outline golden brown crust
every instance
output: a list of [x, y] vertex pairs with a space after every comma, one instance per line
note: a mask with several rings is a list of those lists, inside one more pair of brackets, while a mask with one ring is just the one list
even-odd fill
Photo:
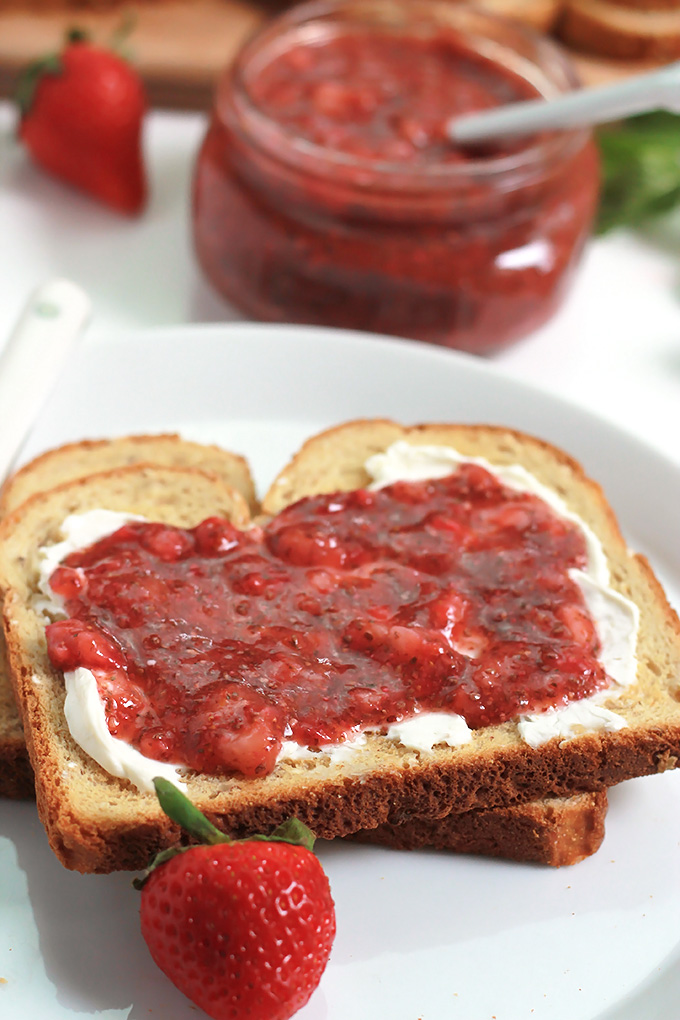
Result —
[[[680, 625], [645, 561], [630, 554], [601, 491], [568, 456], [544, 443], [508, 429], [467, 426], [420, 426], [407, 431], [410, 441], [453, 444], [465, 453], [484, 456], [496, 463], [521, 462], [543, 482], [552, 486], [602, 539], [610, 563], [614, 587], [638, 602], [642, 616], [639, 681], [616, 702], [614, 709], [626, 718], [629, 727], [614, 733], [585, 734], [569, 741], [552, 740], [535, 751], [523, 743], [513, 722], [476, 731], [470, 744], [421, 755], [371, 735], [364, 748], [341, 766], [324, 757], [310, 762], [282, 763], [265, 779], [189, 775], [189, 795], [218, 824], [233, 832], [264, 831], [295, 813], [321, 836], [332, 837], [396, 821], [407, 812], [437, 819], [449, 813], [508, 806], [550, 796], [564, 796], [600, 789], [632, 777], [673, 768], [680, 754]], [[88, 872], [143, 866], [149, 853], [178, 835], [161, 816], [154, 799], [107, 775], [78, 749], [63, 726], [63, 682], [47, 662], [42, 624], [29, 604], [35, 581], [32, 549], [55, 536], [66, 509], [93, 498], [92, 482], [65, 487], [26, 505], [13, 521], [0, 526], [0, 585], [6, 588], [5, 625], [14, 679], [30, 733], [29, 750], [36, 772], [39, 809], [54, 849], [67, 866]], [[287, 503], [308, 491], [317, 492], [365, 484], [362, 464], [367, 452], [375, 452], [405, 433], [401, 426], [381, 421], [348, 424], [309, 441], [272, 487], [267, 505]], [[138, 485], [134, 493], [117, 493], [112, 509], [127, 498], [129, 509], [137, 509]]]
[[262, 499], [262, 514], [273, 515], [302, 496], [325, 492], [349, 490], [367, 485], [371, 481], [364, 465], [369, 457], [384, 450], [395, 441], [405, 440], [414, 445], [449, 445], [468, 456], [488, 457], [497, 465], [522, 464], [541, 481], [550, 486], [569, 503], [577, 499], [590, 505], [599, 504], [597, 508], [619, 541], [623, 542], [616, 518], [604, 498], [600, 485], [586, 475], [581, 465], [563, 451], [542, 440], [515, 429], [483, 423], [454, 425], [443, 423], [432, 423], [404, 426], [387, 419], [358, 419], [325, 430], [308, 439], [286, 467], [279, 473]]
[[680, 54], [680, 9], [644, 10], [635, 9], [631, 6], [621, 6], [602, 0], [568, 0], [558, 24], [558, 34], [563, 41], [580, 50], [609, 58], [640, 61], [663, 62], [677, 58]]
[[0, 747], [0, 796], [10, 799], [32, 799], [35, 795], [34, 778], [25, 741], [23, 736], [19, 739], [6, 739]]
[[46, 451], [21, 468], [5, 482], [0, 491], [0, 519], [38, 492], [44, 492], [70, 481], [97, 473], [142, 463], [164, 466], [193, 468], [214, 474], [243, 495], [253, 513], [257, 508], [253, 481], [246, 461], [243, 457], [214, 445], [200, 444], [185, 439], [174, 433], [131, 435], [111, 439], [85, 440], [71, 443]]
[[552, 798], [511, 807], [451, 814], [441, 819], [401, 818], [397, 822], [358, 832], [349, 839], [405, 850], [428, 848], [535, 862], [557, 867], [575, 864], [596, 852], [604, 839], [607, 805], [606, 790], [567, 798]]
[[0, 796], [13, 799], [28, 798], [34, 796], [34, 780], [26, 746], [23, 728], [13, 691], [8, 668], [4, 636], [0, 627]]

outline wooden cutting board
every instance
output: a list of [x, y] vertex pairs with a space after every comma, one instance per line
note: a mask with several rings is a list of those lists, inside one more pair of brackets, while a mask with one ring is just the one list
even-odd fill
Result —
[[132, 5], [128, 4], [114, 12], [97, 12], [60, 8], [56, 3], [50, 11], [6, 10], [0, 11], [0, 95], [10, 95], [19, 70], [35, 58], [59, 48], [67, 29], [75, 25], [89, 30], [95, 41], [105, 43], [128, 12], [135, 18], [134, 28], [129, 37], [129, 47], [146, 83], [152, 105], [190, 109], [208, 109], [215, 79], [232, 58], [243, 42], [265, 18], [272, 15], [284, 6], [272, 0], [176, 0], [172, 3]]
[[[122, 9], [136, 18], [130, 42], [135, 61], [145, 80], [152, 105], [184, 109], [208, 109], [215, 80], [251, 32], [267, 18], [287, 6], [282, 0], [174, 0], [170, 3], [127, 5]], [[8, 7], [5, 0], [0, 2], [0, 61], [0, 95], [11, 95], [18, 72], [30, 61], [59, 47], [67, 29], [76, 25], [88, 29], [96, 41], [105, 43], [122, 19], [121, 7], [114, 12], [94, 12], [83, 9], [67, 11], [55, 0], [51, 10], [41, 12]], [[576, 62], [585, 84], [599, 84], [645, 70], [640, 64], [598, 60], [576, 56]]]

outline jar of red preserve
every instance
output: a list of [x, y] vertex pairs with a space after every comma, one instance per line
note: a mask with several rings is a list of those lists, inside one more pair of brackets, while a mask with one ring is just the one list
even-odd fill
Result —
[[553, 96], [578, 84], [567, 60], [556, 46], [509, 21], [444, 0], [333, 0], [300, 5], [273, 21], [245, 46], [217, 89], [214, 113], [195, 168], [194, 235], [200, 263], [216, 287], [241, 310], [258, 319], [339, 326], [410, 337], [481, 353], [493, 351], [531, 331], [553, 314], [566, 289], [589, 231], [597, 200], [597, 158], [590, 134], [578, 130], [497, 144], [484, 150], [466, 151], [448, 142], [443, 127], [448, 117], [538, 95]]

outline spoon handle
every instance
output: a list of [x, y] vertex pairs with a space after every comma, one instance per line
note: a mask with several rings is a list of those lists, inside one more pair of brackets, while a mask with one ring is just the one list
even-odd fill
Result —
[[42, 405], [53, 386], [68, 355], [89, 319], [91, 307], [89, 299], [79, 287], [67, 280], [54, 279], [39, 287], [31, 296], [5, 346], [0, 354], [0, 482], [5, 478]]
[[553, 98], [532, 100], [514, 103], [490, 111], [453, 118], [446, 125], [447, 136], [456, 143], [469, 144], [487, 140], [547, 130], [575, 128], [613, 121], [628, 116], [656, 109], [666, 109], [680, 113], [680, 61], [660, 70], [637, 76], [614, 84], [579, 90]]

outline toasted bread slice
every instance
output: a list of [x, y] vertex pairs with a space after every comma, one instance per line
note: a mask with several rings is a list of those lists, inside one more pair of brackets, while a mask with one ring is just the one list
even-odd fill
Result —
[[[457, 839], [451, 836], [458, 829], [455, 815], [442, 820], [441, 829], [432, 819], [425, 823], [434, 836], [434, 845], [484, 853], [489, 846], [496, 855], [554, 864], [558, 847], [574, 846], [577, 833], [590, 831], [591, 797], [580, 797], [533, 802], [530, 806], [509, 810], [469, 812], [462, 816]], [[254, 498], [252, 481], [244, 461], [216, 448], [202, 448], [173, 436], [137, 436], [107, 441], [76, 443], [48, 452], [29, 464], [5, 488], [3, 505], [8, 512], [38, 491], [50, 490], [57, 483], [76, 479], [96, 465], [121, 467], [141, 459], [167, 458], [204, 464], [236, 487], [252, 506]], [[0, 671], [0, 795], [28, 798], [34, 794], [34, 784], [20, 718], [8, 675]], [[413, 842], [419, 827], [406, 823], [396, 827], [393, 839], [387, 826], [380, 830], [380, 838], [387, 845], [402, 846]], [[592, 840], [590, 850], [578, 843], [583, 855], [596, 849]], [[484, 842], [471, 834], [475, 831], [486, 838]], [[563, 848], [564, 863], [571, 863]]]
[[[11, 592], [5, 589], [10, 626], [7, 643], [8, 661], [25, 724], [28, 751], [36, 776], [36, 797], [39, 811], [53, 846], [66, 863], [81, 859], [80, 839], [88, 842], [87, 856], [98, 860], [107, 825], [115, 825], [122, 843], [131, 841], [130, 857], [141, 861], [148, 837], [136, 814], [136, 798], [127, 784], [114, 783], [102, 772], [91, 773], [92, 763], [72, 742], [63, 714], [63, 683], [49, 665], [45, 651], [44, 620], [30, 607], [31, 593], [29, 586], [36, 578], [38, 545], [58, 538], [60, 522], [71, 513], [103, 505], [112, 510], [137, 513], [162, 522], [191, 527], [212, 514], [228, 518], [241, 528], [250, 522], [249, 506], [241, 494], [218, 479], [195, 469], [137, 465], [87, 477], [30, 498], [2, 522], [0, 533], [8, 536], [2, 558], [9, 577], [17, 585]], [[168, 833], [168, 827], [157, 812], [153, 827]], [[37, 546], [28, 539], [29, 533], [38, 540]]]
[[132, 435], [110, 439], [85, 440], [64, 445], [47, 451], [26, 464], [7, 480], [0, 490], [0, 518], [5, 516], [34, 494], [92, 474], [142, 463], [164, 466], [193, 468], [213, 474], [242, 494], [252, 513], [257, 507], [254, 485], [247, 462], [243, 457], [216, 446], [192, 442], [172, 433], [167, 434]]
[[33, 775], [26, 746], [23, 726], [12, 687], [6, 656], [4, 634], [0, 630], [0, 796], [15, 799], [25, 799], [34, 796], [34, 786]]
[[628, 3], [612, 3], [607, 0], [567, 0], [558, 25], [558, 34], [564, 42], [582, 51], [610, 58], [661, 63], [676, 59], [680, 54], [680, 7], [674, 4], [663, 9], [642, 8]]
[[[310, 441], [277, 480], [264, 503], [272, 512], [307, 493], [360, 487], [368, 481], [363, 465], [368, 455], [386, 448], [394, 439], [451, 445], [469, 455], [482, 455], [496, 463], [522, 463], [589, 523], [603, 541], [616, 588], [637, 602], [643, 615], [638, 682], [616, 701], [616, 711], [625, 717], [628, 727], [617, 732], [586, 733], [568, 741], [553, 739], [536, 750], [524, 743], [514, 722], [475, 731], [470, 744], [418, 754], [374, 734], [342, 764], [323, 754], [311, 760], [280, 762], [272, 774], [256, 779], [188, 774], [188, 794], [218, 825], [235, 834], [264, 830], [295, 814], [322, 836], [332, 837], [401, 820], [405, 814], [436, 818], [455, 812], [508, 806], [554, 795], [568, 796], [675, 766], [680, 749], [680, 626], [646, 563], [628, 551], [601, 492], [568, 457], [544, 443], [505, 429], [472, 426], [403, 428], [391, 422], [357, 422], [331, 431]], [[14, 681], [30, 733], [29, 746], [36, 773], [38, 805], [53, 848], [67, 866], [88, 872], [141, 867], [152, 851], [181, 837], [161, 814], [154, 797], [108, 775], [75, 745], [63, 724], [63, 677], [47, 661], [42, 620], [35, 605], [37, 547], [56, 539], [66, 513], [100, 506], [159, 516], [142, 480], [150, 469], [129, 470], [65, 486], [32, 499], [0, 527], [0, 583], [5, 593], [5, 627]], [[199, 509], [184, 483], [175, 493], [171, 481], [158, 489], [163, 520], [185, 523]], [[199, 516], [233, 511], [214, 505], [204, 492]]]
[[616, 0], [616, 5], [626, 7], [642, 11], [663, 11], [680, 10], [680, 0]]
[[560, 11], [562, 0], [476, 0], [476, 5], [488, 11], [520, 22], [542, 32], [549, 32], [555, 23]]
[[557, 867], [576, 864], [597, 851], [604, 838], [607, 807], [607, 791], [586, 793], [566, 798], [551, 798], [511, 807], [452, 814], [440, 819], [411, 818], [361, 831], [348, 839], [406, 850], [429, 848], [539, 863]]
[[[94, 473], [141, 463], [180, 467], [193, 467], [213, 474], [242, 494], [252, 512], [257, 506], [252, 478], [245, 459], [219, 447], [190, 442], [175, 434], [135, 435], [106, 440], [89, 440], [64, 445], [46, 452], [23, 467], [6, 481], [0, 490], [0, 518], [5, 516], [34, 494]], [[33, 777], [26, 750], [23, 728], [4, 662], [4, 640], [0, 630], [0, 797], [25, 798], [33, 796]]]

